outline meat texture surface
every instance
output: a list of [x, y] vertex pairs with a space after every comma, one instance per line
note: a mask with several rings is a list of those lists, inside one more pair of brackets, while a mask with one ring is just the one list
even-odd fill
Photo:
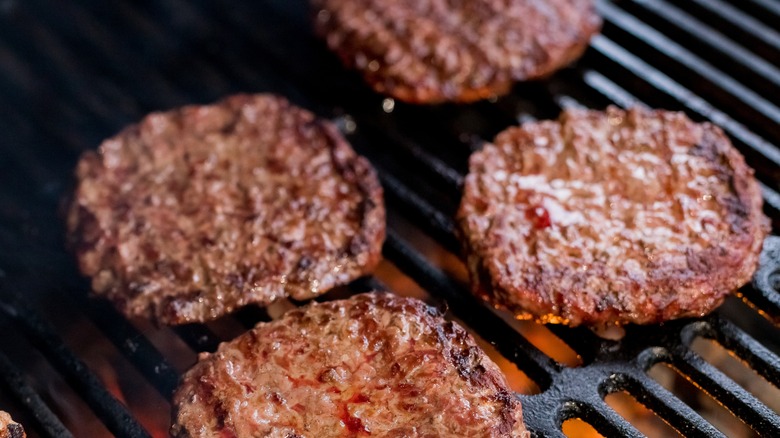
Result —
[[508, 387], [504, 376], [461, 327], [444, 319], [437, 310], [418, 300], [375, 292], [333, 302], [315, 303], [290, 311], [279, 320], [258, 324], [253, 330], [219, 347], [218, 352], [202, 354], [198, 363], [185, 374], [174, 398], [174, 423], [171, 433], [177, 437], [310, 437], [516, 437], [525, 436], [520, 403]]
[[332, 125], [273, 95], [237, 95], [212, 105], [186, 107], [150, 115], [81, 157], [76, 173], [78, 184], [67, 214], [69, 240], [83, 273], [91, 278], [94, 292], [113, 301], [126, 315], [151, 317], [162, 323], [176, 324], [211, 320], [250, 303], [266, 305], [280, 298], [309, 299], [371, 271], [378, 262], [386, 226], [381, 186], [369, 162], [356, 154]]
[[636, 109], [625, 111], [610, 107], [607, 111], [566, 110], [558, 120], [528, 123], [499, 133], [494, 142], [472, 156], [458, 219], [474, 290], [493, 303], [521, 316], [574, 325], [610, 323], [654, 323], [675, 318], [705, 315], [721, 303], [725, 296], [751, 280], [769, 225], [762, 211], [762, 194], [752, 171], [718, 126], [694, 123], [682, 113]]

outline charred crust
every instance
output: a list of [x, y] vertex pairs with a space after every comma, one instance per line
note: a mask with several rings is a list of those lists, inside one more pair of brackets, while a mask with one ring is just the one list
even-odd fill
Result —
[[[332, 125], [279, 97], [268, 95], [235, 95], [212, 105], [184, 107], [164, 113], [154, 113], [103, 143], [98, 152], [85, 152], [75, 173], [79, 182], [67, 212], [68, 241], [84, 275], [92, 277], [94, 294], [107, 297], [126, 315], [150, 317], [161, 323], [172, 324], [210, 320], [251, 302], [262, 306], [286, 296], [303, 301], [372, 271], [379, 262], [385, 233], [385, 214], [382, 189], [370, 162], [357, 155]], [[285, 208], [281, 203], [295, 199], [307, 203], [307, 209]], [[334, 183], [325, 192], [317, 191], [323, 181]], [[324, 235], [330, 238], [310, 240], [308, 235]]]
[[[565, 111], [557, 122], [539, 122], [508, 129], [496, 136], [495, 143], [472, 155], [457, 220], [462, 245], [474, 292], [490, 302], [524, 317], [529, 316], [541, 321], [571, 324], [635, 323], [648, 324], [678, 318], [704, 315], [719, 305], [727, 295], [747, 282], [755, 269], [764, 238], [769, 230], [768, 219], [763, 215], [760, 189], [744, 159], [718, 127], [710, 124], [696, 124], [680, 113], [609, 108], [605, 114], [594, 111]], [[620, 137], [627, 132], [642, 138], [633, 144], [658, 141], [656, 146], [648, 148], [664, 163], [672, 163], [673, 152], [688, 168], [681, 173], [708, 182], [687, 195], [693, 201], [708, 206], [699, 227], [712, 227], [708, 233], [721, 233], [707, 241], [700, 233], [679, 234], [682, 226], [689, 226], [679, 217], [666, 228], [683, 242], [677, 250], [679, 257], [666, 257], [641, 241], [634, 242], [640, 263], [631, 270], [604, 264], [596, 254], [582, 272], [576, 263], [572, 266], [566, 249], [560, 248], [555, 263], [540, 262], [532, 257], [524, 260], [517, 259], [507, 238], [489, 238], [485, 232], [500, 223], [501, 202], [532, 205], [533, 189], [524, 197], [515, 197], [511, 200], [491, 199], [485, 184], [495, 184], [488, 176], [498, 171], [535, 176], [551, 171], [543, 159], [531, 157], [527, 151], [535, 147], [544, 155], [546, 142], [563, 142], [562, 148], [576, 161], [591, 146], [578, 138], [586, 138], [590, 130], [602, 131], [602, 138], [610, 138], [608, 132], [616, 125], [621, 127]], [[511, 244], [535, 255], [544, 230], [532, 226], [534, 231], [527, 236], [511, 240]], [[678, 190], [690, 190], [686, 180], [675, 180], [659, 190], [668, 202]], [[632, 139], [619, 137], [615, 146], [622, 148], [632, 147]], [[674, 138], [676, 152], [658, 138]], [[628, 217], [623, 226], [634, 227], [633, 218]], [[595, 162], [606, 163], [613, 158], [608, 155]], [[555, 177], [566, 180], [578, 172]], [[582, 248], [574, 247], [572, 253], [582, 254]], [[522, 147], [526, 153], [510, 155]], [[587, 237], [598, 240], [600, 233]], [[623, 178], [617, 186], [624, 190]], [[590, 279], [606, 279], [604, 284]], [[590, 166], [594, 161], [590, 160], [583, 165]]]

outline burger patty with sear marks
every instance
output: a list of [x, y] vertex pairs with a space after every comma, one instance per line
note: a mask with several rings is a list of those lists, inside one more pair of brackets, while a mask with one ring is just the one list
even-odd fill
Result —
[[128, 316], [147, 316], [168, 324], [209, 321], [250, 303], [266, 305], [279, 298], [309, 299], [371, 271], [378, 263], [385, 232], [385, 214], [381, 187], [369, 162], [356, 154], [332, 125], [273, 95], [237, 95], [211, 105], [187, 107], [150, 115], [81, 157], [76, 172], [78, 183], [67, 213], [68, 236], [82, 272], [91, 278], [94, 292], [111, 300]]
[[347, 66], [359, 70], [373, 89], [404, 101], [416, 103], [435, 103], [447, 101], [469, 102], [507, 93], [513, 82], [543, 77], [579, 58], [601, 25], [593, 0], [402, 0], [394, 1], [372, 0], [311, 0], [316, 13], [315, 26], [331, 50], [335, 51]]
[[655, 323], [676, 318], [703, 315], [713, 310], [729, 294], [750, 280], [770, 224], [763, 214], [761, 192], [751, 170], [720, 128], [708, 123], [696, 124], [681, 113], [635, 109], [624, 111], [611, 107], [605, 112], [567, 109], [557, 121], [534, 122], [507, 129], [471, 157], [458, 219], [474, 290], [493, 303], [523, 316], [573, 325], [611, 323]]
[[26, 434], [23, 427], [18, 423], [16, 423], [8, 413], [4, 411], [0, 411], [0, 438], [26, 438]]
[[281, 319], [259, 324], [252, 330], [227, 343], [223, 343], [215, 353], [202, 353], [197, 364], [183, 376], [181, 384], [174, 396], [174, 423], [171, 433], [177, 437], [347, 437], [369, 436], [386, 437], [521, 437], [525, 431], [520, 403], [507, 385], [506, 379], [463, 328], [444, 319], [439, 311], [415, 299], [375, 292], [337, 301], [311, 304], [288, 312]]

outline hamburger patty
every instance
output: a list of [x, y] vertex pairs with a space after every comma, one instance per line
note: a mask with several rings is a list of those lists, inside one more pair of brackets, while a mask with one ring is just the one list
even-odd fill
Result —
[[606, 112], [566, 110], [558, 120], [529, 123], [503, 131], [494, 142], [472, 156], [458, 217], [474, 290], [498, 306], [547, 322], [560, 322], [574, 325], [618, 322], [653, 323], [675, 318], [704, 315], [719, 305], [726, 295], [748, 282], [755, 270], [769, 221], [762, 213], [762, 197], [752, 171], [718, 126], [694, 123], [681, 113], [633, 109], [627, 112], [611, 107]]
[[254, 329], [221, 346], [214, 354], [202, 353], [198, 363], [184, 375], [174, 398], [174, 423], [171, 433], [177, 437], [345, 437], [349, 436], [406, 437], [520, 437], [524, 430], [520, 403], [508, 388], [505, 378], [465, 330], [419, 300], [375, 292], [355, 296], [349, 299], [310, 305], [292, 310], [276, 321], [258, 324]]
[[23, 427], [20, 424], [16, 423], [8, 413], [4, 411], [0, 411], [0, 438], [25, 438], [26, 434]]
[[378, 262], [385, 229], [385, 216], [381, 187], [369, 162], [355, 153], [332, 125], [278, 97], [267, 95], [238, 95], [209, 106], [189, 106], [163, 113], [152, 114], [103, 143], [97, 152], [84, 153], [77, 167], [78, 185], [68, 211], [67, 224], [70, 242], [77, 255], [81, 271], [92, 278], [94, 292], [113, 301], [125, 314], [147, 316], [169, 324], [211, 320], [248, 303], [264, 305], [283, 297], [306, 300], [371, 271]]
[[405, 101], [417, 103], [433, 103], [447, 101], [473, 101], [507, 93], [513, 81], [540, 78], [568, 64], [581, 55], [593, 34], [599, 30], [601, 23], [592, 0], [401, 0], [395, 1], [373, 0], [311, 0], [317, 13], [315, 27], [324, 36], [330, 49], [336, 52], [347, 66], [359, 70], [377, 91]]

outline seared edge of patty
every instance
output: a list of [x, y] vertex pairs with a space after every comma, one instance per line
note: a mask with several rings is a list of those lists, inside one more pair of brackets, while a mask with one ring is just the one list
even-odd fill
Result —
[[519, 436], [524, 429], [520, 403], [508, 388], [505, 378], [464, 329], [455, 323], [444, 320], [439, 311], [418, 300], [375, 292], [337, 301], [311, 304], [288, 312], [279, 320], [258, 324], [253, 330], [220, 346], [216, 353], [202, 353], [198, 363], [184, 375], [174, 398], [174, 423], [171, 434], [178, 437], [233, 436], [358, 436], [365, 432], [378, 436]]

